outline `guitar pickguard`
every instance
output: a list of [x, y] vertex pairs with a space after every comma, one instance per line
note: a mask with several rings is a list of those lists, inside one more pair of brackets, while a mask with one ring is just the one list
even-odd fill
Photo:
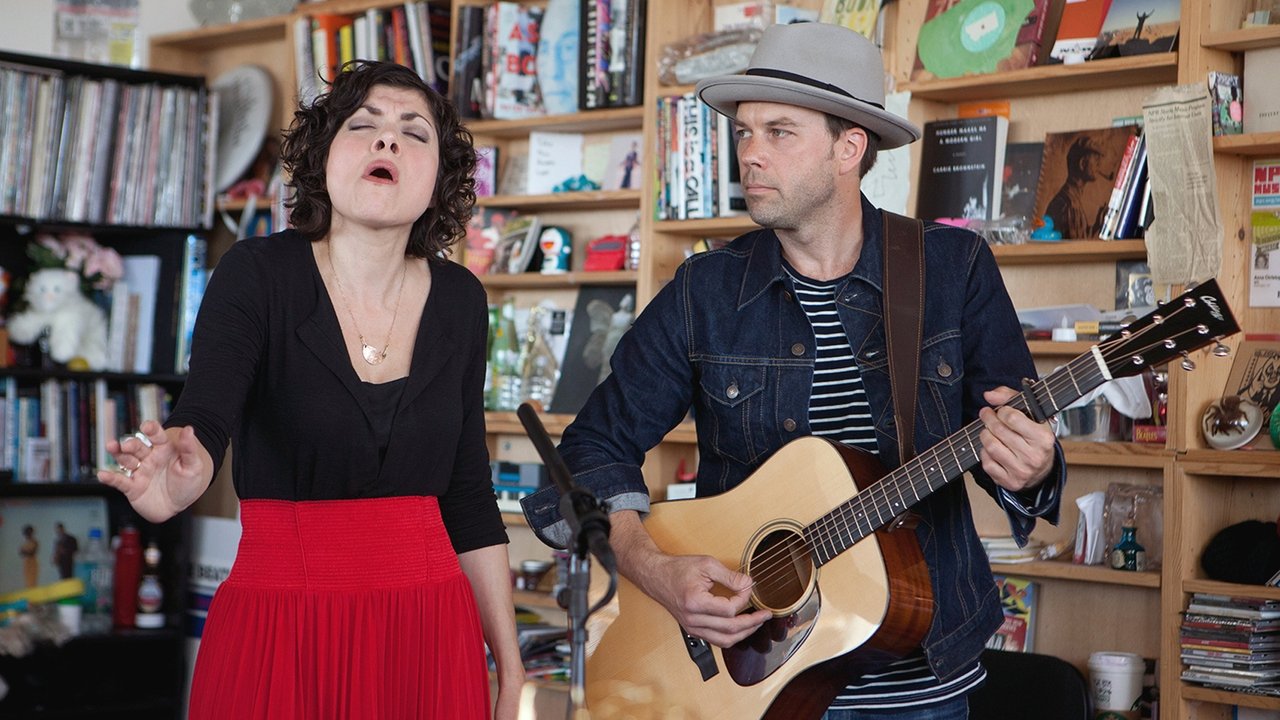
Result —
[[771, 618], [749, 637], [722, 652], [727, 672], [734, 681], [742, 686], [753, 685], [768, 677], [780, 667], [795, 653], [811, 632], [821, 607], [820, 594], [815, 587], [806, 600], [799, 608], [789, 615]]

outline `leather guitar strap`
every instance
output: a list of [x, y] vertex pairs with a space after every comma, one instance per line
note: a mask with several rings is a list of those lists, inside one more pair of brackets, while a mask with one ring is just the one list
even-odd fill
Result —
[[924, 296], [923, 222], [882, 210], [884, 233], [884, 312], [889, 371], [899, 446], [900, 463], [905, 463], [914, 456], [914, 418], [917, 400], [922, 329], [922, 312]]

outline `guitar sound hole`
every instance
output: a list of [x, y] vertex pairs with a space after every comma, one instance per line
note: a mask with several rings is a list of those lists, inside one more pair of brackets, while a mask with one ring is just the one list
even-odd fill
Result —
[[791, 608], [801, 600], [809, 586], [814, 570], [808, 548], [801, 535], [789, 530], [776, 530], [764, 536], [751, 554], [749, 573], [755, 582], [754, 594], [757, 602], [761, 604], [763, 609], [778, 611]]

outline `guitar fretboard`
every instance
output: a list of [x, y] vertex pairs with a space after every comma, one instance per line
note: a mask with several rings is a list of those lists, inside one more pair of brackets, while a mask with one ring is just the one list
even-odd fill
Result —
[[[821, 517], [805, 528], [805, 536], [816, 564], [822, 566], [863, 538], [888, 524], [907, 509], [980, 462], [982, 421], [977, 420], [893, 471], [876, 483]], [[1049, 417], [1111, 378], [1096, 348], [1089, 353], [1083, 354], [1041, 380], [1029, 383], [1008, 405], [1027, 413], [1033, 402]]]

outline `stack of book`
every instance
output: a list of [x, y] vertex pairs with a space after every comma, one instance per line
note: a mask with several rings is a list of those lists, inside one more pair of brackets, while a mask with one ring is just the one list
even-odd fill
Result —
[[1045, 548], [1045, 543], [1037, 539], [1029, 539], [1025, 546], [1020, 547], [1012, 536], [984, 536], [980, 540], [990, 562], [997, 563], [1018, 563], [1029, 562], [1039, 559], [1042, 552]]
[[1181, 657], [1184, 664], [1182, 679], [1214, 687], [1272, 695], [1280, 695], [1280, 601], [1202, 593], [1194, 593], [1185, 613], [1180, 633]]

